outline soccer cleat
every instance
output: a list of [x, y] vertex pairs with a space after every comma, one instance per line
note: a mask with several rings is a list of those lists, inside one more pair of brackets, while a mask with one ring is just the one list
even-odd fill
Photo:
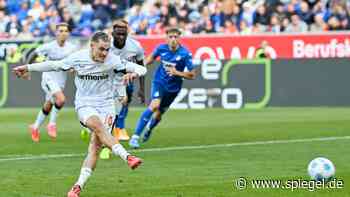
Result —
[[106, 147], [102, 149], [99, 156], [100, 156], [101, 159], [109, 159], [111, 155], [111, 150], [108, 148]]
[[34, 127], [34, 125], [30, 125], [29, 128], [29, 129], [31, 133], [31, 135], [32, 141], [37, 142], [41, 141], [40, 140], [40, 134], [39, 129]]
[[53, 139], [55, 139], [57, 136], [57, 128], [55, 123], [49, 123], [47, 126], [47, 131], [49, 136]]
[[68, 191], [67, 197], [78, 197], [80, 196], [81, 188], [79, 185], [74, 185], [69, 192]]
[[119, 134], [118, 139], [121, 141], [126, 141], [130, 139], [130, 138], [126, 130], [127, 129], [119, 129]]
[[129, 142], [129, 146], [132, 148], [136, 148], [135, 149], [140, 147], [138, 140], [139, 139], [133, 138], [131, 138]]
[[146, 130], [146, 131], [143, 136], [142, 141], [144, 143], [148, 141], [149, 140], [152, 133], [152, 130]]
[[127, 157], [127, 162], [129, 167], [134, 170], [135, 169], [142, 164], [142, 160], [140, 158], [130, 155]]

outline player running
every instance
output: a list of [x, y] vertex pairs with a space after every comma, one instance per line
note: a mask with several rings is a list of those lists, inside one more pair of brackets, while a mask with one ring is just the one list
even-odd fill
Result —
[[[43, 72], [41, 84], [42, 88], [45, 93], [45, 102], [42, 108], [38, 114], [36, 119], [34, 123], [29, 126], [29, 129], [31, 133], [32, 140], [35, 142], [39, 142], [40, 138], [40, 133], [39, 129], [42, 124], [45, 120], [49, 113], [51, 112], [49, 122], [47, 126], [48, 135], [52, 138], [55, 139], [57, 135], [56, 122], [56, 118], [58, 113], [63, 106], [65, 102], [65, 96], [63, 92], [65, 85], [67, 77], [67, 73], [62, 71], [52, 71], [50, 72]], [[76, 46], [67, 41], [69, 34], [68, 23], [61, 23], [56, 25], [56, 40], [50, 42], [42, 45], [36, 49], [34, 55], [30, 58], [30, 62], [35, 59], [39, 58], [41, 59], [45, 58], [47, 60], [60, 60], [66, 57], [76, 50], [78, 48]]]
[[29, 71], [45, 71], [58, 70], [67, 71], [73, 68], [76, 74], [75, 79], [76, 90], [75, 103], [75, 107], [79, 120], [92, 131], [87, 155], [82, 166], [79, 178], [67, 195], [69, 197], [79, 197], [82, 189], [96, 167], [99, 152], [103, 144], [111, 149], [114, 154], [120, 156], [123, 160], [127, 162], [130, 168], [134, 169], [142, 163], [142, 160], [129, 154], [122, 145], [116, 142], [110, 132], [115, 110], [114, 107], [113, 93], [111, 91], [113, 86], [112, 82], [115, 73], [121, 72], [126, 73], [123, 78], [125, 83], [129, 83], [133, 79], [146, 73], [146, 68], [131, 62], [121, 60], [119, 56], [116, 56], [109, 52], [111, 43], [108, 34], [101, 32], [97, 32], [91, 37], [90, 49], [81, 50], [60, 61], [49, 61], [40, 63], [18, 66], [13, 69], [17, 76], [22, 77]]
[[[167, 44], [162, 44], [158, 46], [150, 56], [146, 58], [145, 65], [151, 64], [156, 58], [160, 57], [160, 64], [155, 73], [152, 84], [151, 96], [152, 100], [147, 109], [144, 111], [139, 120], [134, 134], [129, 142], [130, 147], [135, 148], [140, 148], [139, 141], [138, 141], [145, 127], [146, 127], [146, 131], [143, 137], [143, 142], [147, 142], [154, 128], [161, 120], [162, 115], [165, 113], [180, 91], [184, 79], [195, 79], [196, 73], [192, 61], [192, 55], [187, 49], [180, 44], [179, 40], [181, 33], [179, 29], [175, 28], [171, 28], [166, 31], [167, 37]], [[184, 71], [186, 67], [188, 71]]]

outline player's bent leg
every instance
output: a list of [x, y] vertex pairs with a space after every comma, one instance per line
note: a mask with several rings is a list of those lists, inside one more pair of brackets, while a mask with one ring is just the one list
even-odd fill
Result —
[[147, 142], [150, 138], [153, 130], [158, 124], [161, 120], [161, 118], [162, 114], [160, 110], [157, 110], [154, 114], [150, 121], [149, 122], [146, 127], [146, 130], [143, 137], [142, 141], [143, 143]]
[[80, 174], [78, 180], [67, 194], [68, 197], [79, 197], [81, 191], [84, 187], [96, 166], [97, 163], [99, 150], [101, 149], [102, 144], [101, 144], [96, 136], [96, 134], [92, 133], [88, 150], [88, 153], [83, 163]]
[[91, 135], [90, 142], [89, 144], [87, 157], [85, 159], [83, 165], [83, 167], [87, 167], [92, 169], [93, 171], [96, 167], [96, 166], [98, 159], [98, 155], [102, 147], [102, 143], [99, 140], [95, 133], [92, 133]]
[[52, 106], [51, 102], [48, 101], [44, 103], [43, 107], [39, 112], [34, 123], [30, 125], [29, 126], [29, 130], [31, 134], [31, 137], [34, 142], [39, 142], [40, 140], [40, 131], [39, 129], [42, 124], [45, 120], [47, 116], [50, 112], [52, 108]]
[[107, 134], [109, 133], [105, 131], [105, 128], [102, 122], [98, 116], [94, 115], [90, 117], [89, 117], [86, 122], [86, 126], [95, 133], [100, 141], [108, 147], [111, 148], [115, 143], [112, 136]]
[[142, 160], [134, 156], [131, 156], [124, 148], [121, 144], [115, 142], [115, 141], [110, 133], [105, 131], [104, 125], [103, 124], [101, 120], [97, 116], [93, 115], [94, 116], [89, 117], [86, 122], [87, 127], [93, 131], [96, 135], [100, 142], [105, 145], [111, 149], [113, 154], [120, 156], [123, 160], [127, 162], [130, 168], [133, 169], [137, 168], [142, 162]]
[[147, 125], [145, 135], [144, 133], [143, 142], [144, 142], [148, 141], [152, 133], [152, 130], [158, 125], [161, 120], [161, 116], [169, 109], [169, 107], [177, 96], [178, 94], [178, 92], [167, 92], [163, 94], [161, 101], [157, 110], [154, 114], [153, 118], [151, 119]]
[[54, 98], [54, 105], [51, 111], [50, 118], [49, 122], [47, 126], [48, 135], [53, 139], [55, 139], [57, 136], [57, 130], [56, 121], [57, 115], [60, 110], [64, 105], [65, 101], [65, 97], [62, 91], [59, 91], [53, 94]]
[[135, 132], [129, 142], [129, 146], [133, 148], [139, 148], [140, 146], [139, 142], [138, 141], [145, 127], [148, 123], [154, 112], [159, 108], [161, 100], [158, 97], [157, 99], [153, 99], [148, 107], [143, 113], [140, 118], [137, 124]]

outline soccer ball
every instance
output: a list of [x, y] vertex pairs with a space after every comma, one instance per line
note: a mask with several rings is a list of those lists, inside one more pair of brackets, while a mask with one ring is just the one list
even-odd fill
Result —
[[308, 173], [312, 180], [320, 181], [323, 180], [328, 181], [334, 177], [335, 173], [335, 167], [331, 161], [326, 158], [322, 157], [319, 157], [314, 159], [309, 163], [308, 168]]

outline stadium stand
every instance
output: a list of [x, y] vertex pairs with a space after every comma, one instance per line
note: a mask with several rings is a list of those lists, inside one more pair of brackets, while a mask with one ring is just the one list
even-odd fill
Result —
[[202, 33], [209, 34], [213, 33], [252, 34], [267, 32], [275, 33], [292, 32], [308, 32], [346, 30], [350, 30], [350, 1], [344, 0], [310, 0], [306, 1], [298, 0], [181, 0], [148, 0], [144, 1], [122, 0], [94, 0], [90, 1], [82, 0], [0, 0], [0, 38], [10, 38], [27, 39], [53, 35], [55, 24], [59, 22], [67, 22], [74, 36], [87, 37], [97, 30], [102, 30], [109, 26], [115, 18], [125, 18], [129, 21], [132, 34], [145, 35], [155, 35], [164, 34], [164, 28], [168, 26], [180, 26], [186, 35]]

